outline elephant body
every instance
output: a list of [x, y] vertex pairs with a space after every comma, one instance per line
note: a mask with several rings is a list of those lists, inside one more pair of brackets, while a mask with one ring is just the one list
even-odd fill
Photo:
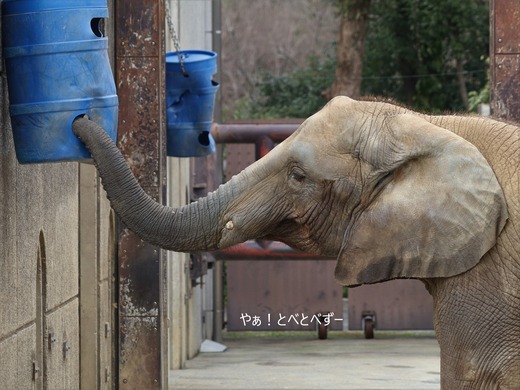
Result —
[[[437, 117], [431, 121], [456, 133], [477, 147], [493, 169], [506, 199], [509, 216], [508, 222], [497, 238], [495, 246], [484, 255], [477, 266], [462, 274], [451, 278], [429, 281], [427, 283], [434, 299], [435, 311], [435, 327], [442, 353], [441, 363], [442, 383], [446, 389], [520, 389], [520, 274], [520, 135], [518, 127], [484, 118]], [[442, 291], [450, 291], [449, 296]], [[446, 327], [447, 322], [454, 325]]]
[[353, 286], [399, 278], [415, 278], [423, 281], [434, 300], [434, 324], [441, 351], [441, 383], [443, 389], [520, 389], [520, 129], [516, 126], [487, 118], [467, 116], [428, 116], [389, 103], [356, 101], [345, 97], [337, 97], [303, 123], [295, 133], [262, 159], [198, 202], [176, 209], [158, 205], [141, 190], [116, 147], [99, 127], [86, 119], [77, 120], [72, 127], [91, 151], [114, 209], [125, 224], [144, 239], [167, 249], [188, 252], [222, 248], [250, 239], [277, 239], [303, 251], [337, 257], [336, 278], [343, 285]]

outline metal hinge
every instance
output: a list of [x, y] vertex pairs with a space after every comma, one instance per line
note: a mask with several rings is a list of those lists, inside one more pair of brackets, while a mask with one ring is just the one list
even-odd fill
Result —
[[69, 351], [70, 351], [71, 347], [70, 343], [67, 341], [66, 340], [63, 344], [63, 358], [66, 359]]
[[55, 333], [51, 332], [48, 335], [48, 349], [51, 350], [52, 348], [53, 343], [57, 342], [56, 341]]
[[38, 379], [40, 370], [39, 366], [37, 361], [33, 360], [32, 365], [32, 377], [33, 381], [36, 381]]

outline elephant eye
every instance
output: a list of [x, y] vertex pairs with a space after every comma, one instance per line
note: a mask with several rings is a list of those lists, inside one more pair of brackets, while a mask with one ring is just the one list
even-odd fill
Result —
[[298, 182], [302, 182], [305, 178], [305, 177], [304, 173], [298, 170], [292, 170], [289, 177], [290, 177], [291, 180], [294, 180]]

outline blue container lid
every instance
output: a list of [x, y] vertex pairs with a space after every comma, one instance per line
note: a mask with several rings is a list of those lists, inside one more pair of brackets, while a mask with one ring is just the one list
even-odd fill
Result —
[[5, 15], [26, 13], [35, 12], [57, 10], [68, 9], [91, 8], [107, 8], [107, 0], [2, 0], [2, 6], [3, 14]]
[[[185, 66], [188, 71], [206, 71], [216, 66], [217, 53], [212, 51], [198, 50], [187, 50], [181, 51], [179, 53]], [[166, 55], [166, 66], [168, 71], [180, 71], [179, 56], [177, 52], [168, 52]]]

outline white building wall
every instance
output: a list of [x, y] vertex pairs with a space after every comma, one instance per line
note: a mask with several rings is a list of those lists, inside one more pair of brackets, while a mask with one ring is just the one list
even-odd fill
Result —
[[[168, 260], [169, 312], [169, 369], [182, 369], [186, 360], [195, 356], [198, 352], [203, 339], [209, 337], [207, 329], [211, 329], [211, 324], [203, 325], [203, 317], [212, 317], [205, 315], [205, 302], [212, 301], [211, 292], [211, 283], [205, 283], [211, 280], [211, 273], [204, 278], [204, 284], [192, 288], [189, 270], [189, 255], [178, 253], [170, 252]], [[186, 0], [168, 0], [170, 13], [174, 28], [179, 40], [181, 50], [211, 50], [212, 39], [211, 30], [212, 13], [211, 0], [190, 1]], [[185, 204], [189, 201], [190, 164], [188, 158], [168, 158], [169, 205], [178, 206]], [[167, 51], [174, 51], [175, 47], [171, 35], [166, 33]]]

